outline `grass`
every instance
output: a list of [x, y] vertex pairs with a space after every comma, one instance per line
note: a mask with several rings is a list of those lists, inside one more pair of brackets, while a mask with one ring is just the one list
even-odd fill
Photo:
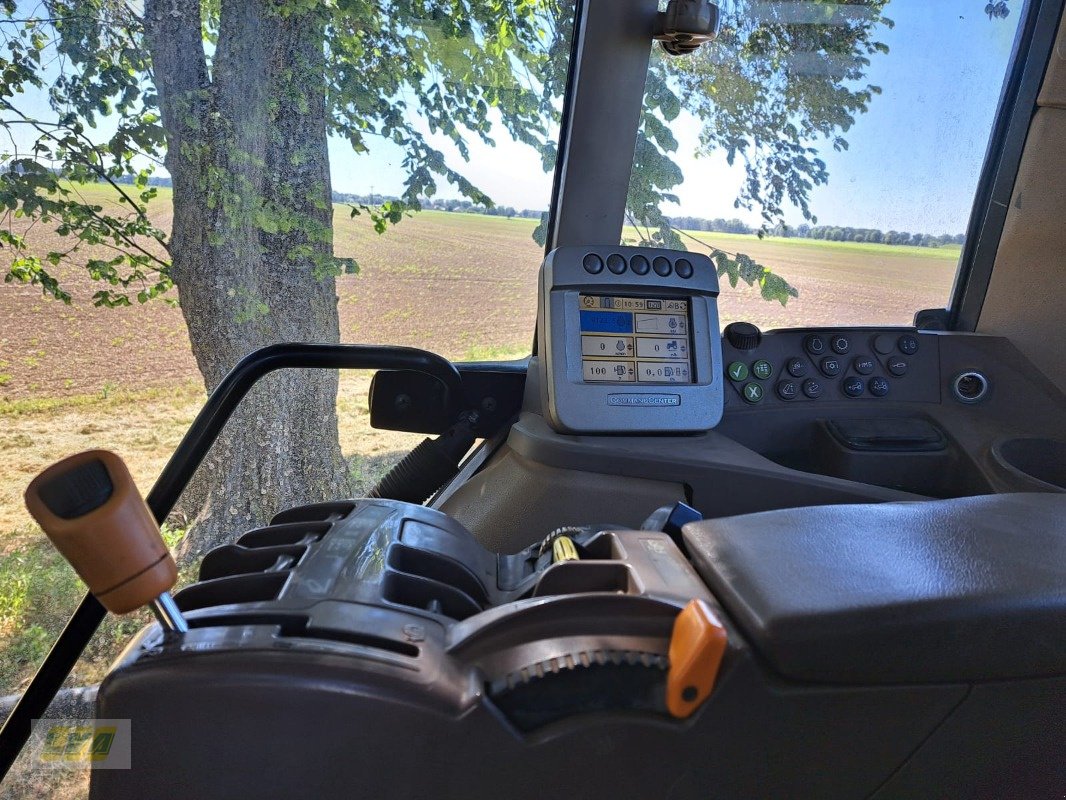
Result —
[[171, 387], [161, 387], [137, 390], [123, 390], [110, 383], [106, 383], [99, 394], [86, 394], [52, 397], [34, 397], [0, 401], [0, 418], [13, 418], [55, 413], [64, 410], [81, 408], [97, 412], [164, 399], [193, 398], [203, 399], [203, 388], [191, 383], [186, 383]]
[[[108, 396], [90, 395], [17, 401], [0, 407], [0, 457], [5, 459], [11, 472], [0, 485], [0, 697], [20, 690], [37, 667], [85, 591], [85, 587], [24, 510], [20, 494], [33, 476], [61, 455], [99, 446], [121, 453], [141, 491], [146, 492], [184, 434], [204, 400], [203, 390], [190, 383], [170, 389], [114, 392]], [[364, 372], [344, 372], [341, 377], [337, 403], [342, 449], [349, 462], [357, 496], [366, 493], [398, 459], [422, 440], [422, 435], [370, 429], [366, 397], [371, 376]], [[109, 615], [69, 680], [69, 685], [86, 685], [99, 681], [128, 638], [152, 618], [141, 612], [120, 619]], [[163, 529], [171, 547], [176, 545], [184, 531]], [[195, 569], [183, 571], [182, 584], [193, 579]]]
[[531, 351], [531, 344], [525, 347], [484, 345], [474, 345], [465, 352], [462, 360], [469, 361], [504, 361], [520, 359], [530, 355]]

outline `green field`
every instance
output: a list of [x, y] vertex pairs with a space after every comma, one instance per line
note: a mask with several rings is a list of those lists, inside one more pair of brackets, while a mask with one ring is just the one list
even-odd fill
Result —
[[[434, 211], [422, 212], [378, 236], [365, 215], [352, 219], [349, 207], [337, 205], [335, 212], [335, 254], [356, 259], [362, 271], [338, 278], [342, 336], [344, 341], [388, 343], [425, 347], [455, 359], [498, 356], [528, 349], [534, 326], [537, 270], [542, 253], [531, 237], [536, 221]], [[75, 304], [67, 307], [46, 299], [33, 287], [5, 284], [0, 290], [0, 404], [65, 396], [107, 394], [176, 385], [197, 378], [180, 311], [161, 302], [128, 309], [96, 310], [87, 301], [96, 287], [77, 269], [61, 268], [60, 274], [75, 295]], [[926, 248], [692, 232], [683, 239], [695, 251], [712, 247], [749, 255], [793, 284], [800, 292], [786, 307], [763, 301], [756, 287], [724, 287], [720, 303], [722, 320], [746, 319], [766, 327], [844, 324], [908, 324], [918, 309], [945, 305], [959, 252], [958, 247]], [[171, 225], [170, 191], [163, 188], [151, 207], [154, 220], [165, 230]], [[38, 224], [30, 239], [42, 253], [66, 244]], [[103, 205], [114, 203], [108, 189], [91, 186], [78, 188], [85, 198]], [[635, 241], [635, 230], [626, 229], [624, 238]]]

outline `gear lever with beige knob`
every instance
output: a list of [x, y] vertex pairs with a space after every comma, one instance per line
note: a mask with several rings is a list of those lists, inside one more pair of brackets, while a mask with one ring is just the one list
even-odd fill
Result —
[[92, 450], [71, 456], [49, 467], [32, 481], [25, 494], [27, 508], [61, 554], [67, 559], [103, 606], [114, 614], [124, 614], [149, 604], [162, 626], [169, 631], [182, 634], [188, 630], [187, 624], [169, 593], [177, 578], [176, 565], [162, 538], [156, 521], [138, 491], [124, 462], [116, 454], [102, 450]]

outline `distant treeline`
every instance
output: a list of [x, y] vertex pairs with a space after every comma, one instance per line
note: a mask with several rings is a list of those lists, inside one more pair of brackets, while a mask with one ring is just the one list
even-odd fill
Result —
[[[540, 219], [543, 212], [538, 210], [526, 209], [518, 210], [510, 206], [494, 206], [490, 207], [475, 204], [468, 200], [448, 199], [433, 199], [423, 198], [420, 202], [422, 209], [464, 213], [470, 213], [494, 216]], [[359, 195], [333, 191], [333, 201], [338, 203], [361, 204], [371, 206], [377, 205], [387, 201], [396, 201], [396, 197], [375, 194], [371, 195]]]
[[[880, 229], [801, 224], [795, 227], [779, 225], [770, 230], [770, 235], [778, 237], [932, 247], [950, 244], [964, 244], [965, 234], [932, 234], [890, 230], [886, 233]], [[479, 214], [493, 216], [540, 219], [544, 211], [531, 209], [518, 210], [511, 206], [491, 206], [477, 205], [468, 200], [448, 199], [422, 199], [421, 208], [450, 212]], [[681, 230], [754, 235], [758, 230], [738, 219], [714, 218], [710, 219], [687, 216], [667, 218], [671, 225]], [[332, 196], [333, 202], [372, 206], [399, 199], [392, 196], [376, 194], [365, 195], [333, 191]], [[149, 185], [171, 187], [171, 178], [153, 176], [149, 178]], [[121, 182], [132, 183], [131, 176]]]
[[[929, 247], [938, 247], [949, 244], [962, 245], [965, 241], [965, 234], [933, 234], [891, 230], [886, 232], [879, 229], [846, 227], [823, 225], [813, 226], [802, 224], [795, 227], [777, 225], [768, 232], [773, 236], [791, 238], [801, 238], [832, 241], [858, 242]], [[687, 216], [667, 218], [671, 225], [682, 230], [747, 234], [756, 234], [755, 229], [738, 219], [706, 219]]]

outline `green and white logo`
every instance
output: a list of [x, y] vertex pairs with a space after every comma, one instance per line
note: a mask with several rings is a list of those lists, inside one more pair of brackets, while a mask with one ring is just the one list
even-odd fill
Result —
[[127, 719], [85, 719], [73, 720], [35, 719], [29, 747], [33, 765], [39, 768], [58, 768], [129, 769], [131, 765], [131, 721]]

